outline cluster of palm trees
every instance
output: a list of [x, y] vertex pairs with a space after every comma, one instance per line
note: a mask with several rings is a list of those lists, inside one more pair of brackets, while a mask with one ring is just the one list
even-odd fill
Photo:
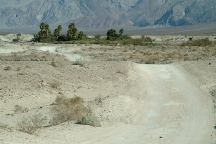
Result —
[[[49, 24], [45, 23], [41, 23], [40, 26], [40, 30], [34, 37], [33, 41], [38, 42], [47, 42], [64, 41], [72, 41], [81, 40], [85, 38], [85, 39], [87, 38], [85, 34], [81, 31], [79, 32], [74, 23], [69, 24], [68, 28], [67, 33], [65, 36], [63, 33], [63, 29], [61, 25], [58, 25], [56, 29], [55, 29], [53, 33], [52, 33], [50, 29]], [[128, 37], [127, 35], [123, 35], [124, 31], [125, 30], [121, 29], [118, 31], [115, 30], [115, 29], [111, 29], [107, 31], [107, 36], [106, 40], [113, 41], [125, 39], [128, 39]]]
[[39, 42], [44, 42], [61, 41], [68, 41], [77, 40], [81, 40], [85, 37], [86, 37], [84, 33], [81, 30], [79, 33], [74, 23], [71, 23], [68, 27], [67, 35], [66, 36], [62, 34], [62, 29], [63, 29], [61, 25], [57, 25], [59, 26], [54, 30], [53, 35], [50, 29], [49, 24], [45, 23], [41, 23], [40, 26], [40, 30], [34, 37], [34, 41]]

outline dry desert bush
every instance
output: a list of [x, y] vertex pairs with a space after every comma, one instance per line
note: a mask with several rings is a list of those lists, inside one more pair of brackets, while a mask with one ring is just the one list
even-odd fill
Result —
[[148, 56], [147, 56], [144, 58], [145, 64], [154, 64], [158, 62], [159, 61], [159, 57], [156, 55], [150, 55]]
[[72, 63], [72, 64], [77, 66], [84, 67], [84, 63], [78, 60], [77, 60]]
[[54, 59], [52, 59], [51, 64], [51, 66], [56, 67], [57, 67], [57, 65]]
[[54, 82], [50, 82], [49, 85], [51, 88], [56, 89], [60, 88], [60, 83], [56, 81], [52, 81]]
[[215, 88], [210, 90], [210, 95], [214, 97], [216, 97], [216, 86]]
[[29, 111], [29, 109], [21, 106], [19, 105], [15, 105], [14, 109], [14, 113], [24, 113]]
[[93, 114], [90, 108], [84, 105], [84, 103], [83, 99], [79, 97], [69, 98], [61, 97], [57, 97], [55, 101], [54, 107], [52, 109], [53, 114], [54, 112], [54, 117], [52, 123], [52, 125], [56, 125], [69, 121], [74, 121], [78, 124], [88, 125], [98, 127], [96, 126], [100, 126], [100, 124], [99, 122]]
[[12, 69], [12, 67], [11, 66], [7, 66], [3, 69], [6, 71], [8, 71]]
[[32, 116], [31, 117], [25, 118], [23, 118], [18, 124], [18, 130], [22, 132], [30, 134], [34, 134], [37, 130], [43, 127], [43, 124], [45, 120], [44, 116], [43, 118], [42, 115], [38, 114]]
[[8, 125], [0, 123], [0, 129], [4, 129], [11, 130], [11, 129]]
[[182, 46], [208, 46], [212, 44], [212, 40], [211, 42], [208, 38], [203, 38], [205, 39], [190, 40], [187, 42], [182, 44]]
[[[50, 106], [50, 112], [52, 113], [48, 114], [52, 117], [49, 120], [47, 116], [46, 116], [41, 113], [25, 117], [17, 124], [17, 129], [22, 132], [28, 133], [29, 134], [33, 134], [39, 129], [45, 127], [49, 127], [61, 124], [66, 122], [73, 121], [77, 124], [86, 125], [97, 127], [101, 126], [100, 123], [94, 115], [89, 107], [85, 106], [84, 103], [83, 99], [79, 97], [70, 98], [66, 98], [62, 96], [63, 97], [57, 97], [53, 105]], [[16, 105], [16, 108], [19, 112], [21, 108], [17, 106]]]

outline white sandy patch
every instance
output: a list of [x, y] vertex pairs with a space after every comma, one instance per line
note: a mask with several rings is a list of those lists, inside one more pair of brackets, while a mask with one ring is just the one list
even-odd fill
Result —
[[43, 47], [39, 47], [37, 50], [43, 51], [45, 52], [49, 52], [51, 53], [63, 55], [64, 57], [70, 61], [74, 62], [77, 61], [81, 61], [83, 59], [81, 55], [77, 54], [74, 54], [73, 51], [75, 50], [72, 50], [60, 47], [50, 46], [41, 46]]

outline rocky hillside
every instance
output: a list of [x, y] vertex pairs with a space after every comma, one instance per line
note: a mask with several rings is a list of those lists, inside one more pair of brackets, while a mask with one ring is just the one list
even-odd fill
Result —
[[0, 0], [1, 3], [0, 8], [0, 28], [12, 28], [30, 26], [35, 26], [42, 22], [47, 22], [54, 26], [58, 24], [65, 25], [73, 21], [77, 23], [79, 27], [86, 28], [86, 29], [91, 28], [117, 27], [134, 26], [142, 27], [147, 26], [171, 26], [175, 26], [193, 24], [208, 22], [212, 22], [216, 21], [216, 0], [12, 0]]

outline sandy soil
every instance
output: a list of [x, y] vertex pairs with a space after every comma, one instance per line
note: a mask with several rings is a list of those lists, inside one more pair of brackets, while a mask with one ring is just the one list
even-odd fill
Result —
[[[212, 52], [206, 53], [204, 60], [188, 61], [183, 60], [170, 64], [139, 64], [132, 62], [133, 60], [123, 61], [119, 60], [121, 48], [112, 49], [95, 45], [88, 46], [76, 45], [57, 45], [35, 44], [28, 43], [20, 44], [2, 43], [0, 49], [1, 53], [0, 60], [0, 144], [67, 144], [71, 143], [78, 144], [132, 144], [130, 143], [142, 144], [146, 143], [155, 144], [161, 143], [168, 144], [212, 144], [216, 141], [214, 128], [215, 124], [215, 117], [214, 106], [216, 86], [216, 58], [212, 56]], [[68, 98], [72, 98], [76, 96], [83, 98], [94, 114], [101, 123], [101, 127], [94, 127], [86, 125], [80, 125], [76, 124], [72, 121], [53, 126], [49, 126], [45, 123], [42, 127], [32, 134], [25, 133], [19, 130], [20, 122], [35, 114], [41, 114], [48, 122], [52, 114], [49, 110], [49, 108], [58, 96], [64, 96]], [[106, 60], [111, 54], [115, 55], [117, 51], [119, 54], [116, 58]], [[17, 111], [16, 106], [20, 106], [21, 110]], [[132, 49], [128, 49], [129, 54]]]

